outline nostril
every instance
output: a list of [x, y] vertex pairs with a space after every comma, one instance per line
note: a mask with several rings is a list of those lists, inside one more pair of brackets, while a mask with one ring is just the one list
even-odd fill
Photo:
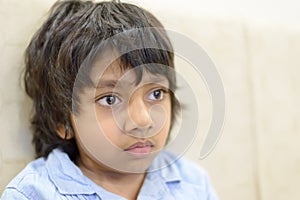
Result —
[[129, 117], [130, 119], [137, 127], [142, 128], [147, 128], [152, 124], [151, 113], [150, 115], [150, 110], [146, 104], [143, 100], [137, 100], [133, 101], [129, 107]]
[[126, 121], [125, 127], [125, 131], [126, 133], [135, 137], [144, 138], [149, 137], [149, 133], [153, 126], [153, 122], [149, 111], [148, 109], [139, 109], [135, 108], [133, 109], [131, 108], [129, 113], [127, 114], [129, 115]]
[[141, 112], [136, 114], [137, 116], [133, 118], [132, 119], [133, 123], [135, 123], [138, 128], [140, 128], [144, 129], [149, 127], [150, 125], [151, 127], [152, 121], [151, 117], [149, 113], [144, 111], [139, 111]]

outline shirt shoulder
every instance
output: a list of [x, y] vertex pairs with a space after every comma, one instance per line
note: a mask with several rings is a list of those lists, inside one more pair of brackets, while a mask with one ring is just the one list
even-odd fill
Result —
[[95, 189], [91, 186], [91, 182], [87, 181], [89, 179], [84, 176], [80, 170], [70, 159], [67, 154], [58, 149], [54, 149], [48, 156], [47, 158], [40, 158], [28, 164], [8, 185], [2, 195], [2, 200], [11, 199], [60, 199], [64, 198], [73, 199], [83, 198], [100, 199], [95, 197], [96, 195]]
[[174, 164], [176, 168], [177, 167], [180, 174], [180, 176], [184, 182], [185, 181], [188, 182], [192, 184], [204, 184], [209, 176], [207, 171], [201, 166], [192, 161], [185, 158], [186, 157], [182, 157], [177, 160], [176, 160]]
[[209, 176], [208, 175], [207, 171], [202, 167], [194, 162], [180, 155], [178, 156], [171, 153], [167, 151], [162, 151], [158, 157], [159, 158], [155, 160], [155, 165], [157, 169], [161, 168], [162, 176], [164, 177], [168, 180], [171, 176], [173, 180], [177, 179], [181, 181], [186, 181], [191, 183], [192, 184], [199, 184], [199, 180], [201, 183], [201, 179], [202, 180]]
[[217, 195], [212, 185], [208, 174], [206, 170], [198, 164], [190, 160], [189, 160], [182, 156], [176, 156], [168, 152], [163, 152], [163, 157], [162, 155], [163, 162], [169, 162], [168, 166], [162, 169], [161, 173], [165, 180], [169, 188], [178, 198], [182, 196], [182, 198], [189, 197], [189, 199], [197, 199], [214, 200], [218, 199]]
[[54, 190], [54, 187], [49, 178], [46, 167], [45, 168], [46, 162], [44, 158], [40, 158], [36, 160], [29, 163], [6, 187], [5, 190], [2, 195], [2, 200], [9, 199], [10, 199], [14, 197], [18, 199], [34, 199], [41, 198], [42, 191], [46, 191], [50, 189]]

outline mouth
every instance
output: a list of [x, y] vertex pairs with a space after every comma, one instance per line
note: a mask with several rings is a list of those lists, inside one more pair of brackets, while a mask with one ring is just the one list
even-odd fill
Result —
[[125, 149], [124, 151], [128, 152], [135, 155], [147, 155], [151, 153], [151, 151], [154, 146], [150, 141], [145, 141], [147, 142], [138, 142]]

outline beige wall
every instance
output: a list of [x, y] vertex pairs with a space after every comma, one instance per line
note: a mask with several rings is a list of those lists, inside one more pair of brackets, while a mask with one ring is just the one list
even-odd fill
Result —
[[[172, 12], [162, 12], [158, 9], [151, 9], [168, 28], [178, 31], [190, 37], [204, 48], [215, 63], [222, 77], [226, 94], [226, 121], [222, 136], [213, 152], [204, 160], [198, 159], [203, 138], [209, 122], [209, 109], [203, 106], [204, 114], [202, 115], [203, 127], [199, 136], [185, 155], [196, 161], [208, 170], [221, 199], [265, 200], [300, 199], [299, 181], [300, 177], [300, 114], [300, 91], [299, 87], [300, 61], [299, 57], [300, 47], [300, 30], [290, 25], [286, 25], [273, 23], [263, 24], [238, 18], [207, 17], [193, 13], [193, 17]], [[11, 178], [23, 168], [33, 157], [33, 152], [30, 142], [30, 134], [27, 120], [30, 109], [30, 102], [25, 96], [19, 81], [19, 75], [23, 66], [22, 55], [30, 37], [53, 1], [28, 0], [24, 1], [12, 0], [0, 0], [0, 50], [0, 125], [1, 129], [0, 140], [0, 194]], [[207, 98], [202, 101], [209, 106]]]

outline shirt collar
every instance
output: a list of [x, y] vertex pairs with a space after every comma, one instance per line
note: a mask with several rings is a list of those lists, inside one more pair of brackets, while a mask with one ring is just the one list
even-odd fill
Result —
[[168, 185], [170, 183], [178, 183], [182, 180], [181, 179], [180, 173], [176, 166], [175, 167], [176, 158], [175, 156], [165, 151], [161, 151], [153, 161], [151, 165], [148, 170], [148, 173], [146, 177], [140, 192], [139, 195], [138, 199], [165, 199], [165, 195], [169, 193], [170, 193]]
[[95, 192], [88, 182], [87, 179], [83, 174], [79, 168], [70, 160], [67, 154], [58, 149], [54, 149], [49, 155], [47, 159], [47, 162], [46, 167], [50, 178], [56, 186], [58, 190], [61, 194], [94, 194]]
[[[82, 194], [91, 195], [97, 193], [101, 198], [114, 196], [100, 187], [94, 183], [84, 175], [81, 171], [69, 158], [67, 154], [58, 149], [55, 149], [48, 155], [46, 167], [50, 178], [57, 188], [60, 193], [63, 194], [75, 195]], [[149, 168], [148, 173], [145, 180], [140, 192], [141, 197], [155, 194], [155, 196], [162, 196], [168, 189], [167, 184], [173, 182], [180, 182], [181, 180], [180, 172], [176, 166], [176, 156], [173, 155], [165, 151], [161, 151], [158, 155], [154, 160]]]
[[179, 159], [178, 155], [177, 157], [169, 152], [165, 151], [161, 151], [157, 157], [155, 158], [150, 167], [148, 171], [149, 171], [149, 176], [156, 174], [152, 172], [154, 172], [158, 173], [164, 181], [165, 183], [176, 182], [180, 182], [182, 178], [181, 177], [180, 172], [177, 165], [177, 160]]

